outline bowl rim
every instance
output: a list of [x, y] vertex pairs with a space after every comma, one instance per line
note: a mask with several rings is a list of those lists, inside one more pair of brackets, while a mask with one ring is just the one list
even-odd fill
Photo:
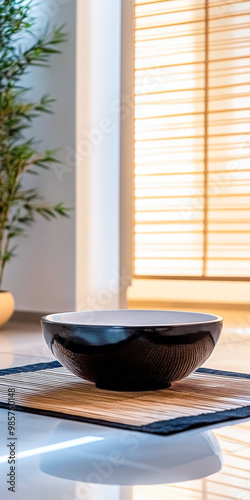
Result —
[[[158, 328], [173, 327], [190, 326], [211, 324], [218, 323], [223, 323], [223, 317], [213, 314], [198, 312], [170, 310], [142, 309], [109, 309], [107, 310], [93, 310], [71, 311], [67, 311], [60, 313], [50, 313], [43, 316], [40, 320], [42, 324], [59, 325], [63, 326], [80, 327], [107, 328], [125, 328], [129, 329], [134, 328], [142, 329], [149, 328]], [[156, 313], [159, 312], [178, 313], [193, 314], [197, 314], [207, 316], [209, 316], [214, 319], [203, 321], [192, 322], [170, 323], [150, 323], [141, 325], [135, 324], [119, 324], [113, 325], [108, 323], [104, 324], [82, 323], [73, 323], [69, 321], [55, 321], [49, 318], [53, 316], [58, 315], [74, 314], [83, 313], [90, 314], [102, 312], [112, 313], [117, 311], [130, 311], [147, 312], [151, 311]]]

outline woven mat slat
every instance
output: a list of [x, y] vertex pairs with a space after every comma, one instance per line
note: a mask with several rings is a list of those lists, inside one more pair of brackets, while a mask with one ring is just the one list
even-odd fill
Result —
[[[171, 388], [144, 392], [120, 392], [97, 389], [94, 384], [76, 377], [66, 369], [55, 362], [40, 367], [28, 369], [28, 367], [0, 371], [0, 406], [7, 407], [8, 387], [15, 387], [15, 400], [17, 409], [84, 421], [91, 421], [106, 425], [166, 434], [206, 424], [210, 421], [223, 421], [234, 418], [250, 417], [250, 380], [249, 375], [235, 374], [210, 370], [198, 371], [181, 381], [174, 383]], [[180, 425], [183, 420], [185, 425]]]

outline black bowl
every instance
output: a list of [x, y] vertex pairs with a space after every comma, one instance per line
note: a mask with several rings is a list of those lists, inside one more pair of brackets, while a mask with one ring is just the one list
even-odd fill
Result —
[[123, 391], [149, 390], [169, 387], [171, 383], [187, 376], [204, 363], [212, 352], [219, 337], [222, 327], [222, 318], [218, 316], [207, 314], [172, 311], [138, 310], [115, 310], [113, 311], [95, 311], [73, 312], [49, 315], [42, 318], [42, 326], [45, 339], [55, 357], [73, 373], [96, 384], [99, 388]]

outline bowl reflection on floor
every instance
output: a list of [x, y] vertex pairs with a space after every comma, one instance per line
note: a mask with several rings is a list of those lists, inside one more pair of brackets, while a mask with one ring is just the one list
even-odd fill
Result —
[[[60, 478], [88, 483], [118, 485], [135, 485], [164, 484], [199, 479], [215, 473], [221, 469], [222, 463], [221, 451], [217, 440], [212, 431], [202, 431], [198, 430], [165, 437], [141, 433], [104, 428], [103, 429], [93, 426], [90, 432], [92, 437], [86, 436], [85, 444], [78, 444], [66, 449], [56, 449], [57, 445], [66, 442], [79, 438], [79, 426], [74, 427], [74, 422], [62, 422], [56, 428], [47, 445], [55, 445], [55, 450], [40, 456], [40, 468], [42, 472]], [[84, 436], [80, 438], [84, 442]]]

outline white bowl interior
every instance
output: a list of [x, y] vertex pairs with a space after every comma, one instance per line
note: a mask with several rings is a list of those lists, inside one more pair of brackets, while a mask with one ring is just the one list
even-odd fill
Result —
[[47, 321], [65, 324], [90, 325], [96, 326], [100, 325], [105, 326], [142, 326], [169, 325], [201, 323], [213, 322], [222, 320], [222, 318], [218, 316], [209, 314], [177, 311], [139, 310], [105, 310], [101, 311], [83, 311], [52, 314], [45, 317]]

